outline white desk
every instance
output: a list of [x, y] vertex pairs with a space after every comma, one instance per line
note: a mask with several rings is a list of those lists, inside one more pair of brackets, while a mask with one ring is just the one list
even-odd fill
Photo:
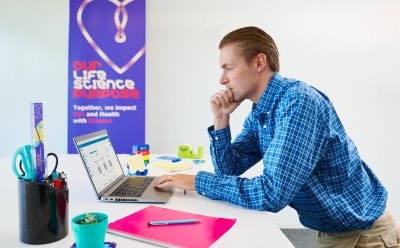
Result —
[[[221, 201], [215, 201], [202, 196], [194, 192], [188, 192], [185, 196], [181, 190], [176, 189], [171, 199], [165, 204], [160, 204], [159, 206], [206, 215], [238, 219], [236, 224], [215, 243], [212, 247], [295, 247], [270, 219], [267, 212], [255, 211]], [[67, 173], [69, 190], [69, 221], [76, 215], [85, 212], [96, 211], [108, 213], [110, 222], [141, 209], [150, 204], [136, 203], [105, 203], [97, 201], [82, 163], [78, 155], [59, 155], [58, 171], [63, 171]], [[11, 156], [0, 159], [0, 170], [1, 180], [0, 195], [4, 197], [1, 201], [0, 217], [2, 222], [0, 232], [0, 247], [6, 247], [33, 247], [19, 241], [18, 190], [17, 179], [11, 170]], [[105, 241], [113, 241], [117, 243], [117, 248], [132, 247], [154, 247], [153, 245], [107, 233]], [[69, 223], [69, 234], [59, 241], [39, 246], [42, 247], [70, 247], [74, 242], [74, 237]], [[211, 161], [207, 158], [205, 164], [194, 165], [192, 170], [187, 170], [182, 172], [194, 174], [199, 170], [211, 170]], [[149, 168], [149, 175], [161, 175], [165, 172]], [[121, 164], [126, 164], [126, 155], [119, 155]]]

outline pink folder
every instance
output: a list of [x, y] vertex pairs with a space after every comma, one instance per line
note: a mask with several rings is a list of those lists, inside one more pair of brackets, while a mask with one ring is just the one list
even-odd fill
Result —
[[[155, 206], [148, 206], [136, 212], [108, 224], [107, 232], [158, 245], [168, 247], [209, 247], [235, 224], [236, 219], [222, 218], [202, 215]], [[152, 226], [147, 222], [159, 220], [180, 220], [183, 219], [197, 219], [201, 223], [180, 224]]]

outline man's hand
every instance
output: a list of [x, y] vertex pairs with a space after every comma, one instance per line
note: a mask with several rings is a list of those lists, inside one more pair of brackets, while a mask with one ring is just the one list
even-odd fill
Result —
[[231, 90], [227, 89], [226, 90], [222, 90], [212, 95], [210, 100], [211, 110], [214, 116], [214, 129], [216, 130], [224, 128], [228, 126], [229, 124], [229, 117], [232, 112], [239, 106], [241, 102], [238, 102], [234, 100], [234, 96]]
[[174, 187], [182, 189], [188, 191], [195, 191], [195, 180], [196, 176], [195, 175], [181, 174], [175, 174], [173, 175], [165, 175], [161, 176], [155, 184], [155, 187], [159, 188], [170, 187]]

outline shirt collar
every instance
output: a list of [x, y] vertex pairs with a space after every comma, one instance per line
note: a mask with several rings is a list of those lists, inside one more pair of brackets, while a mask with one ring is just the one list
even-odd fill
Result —
[[275, 72], [273, 76], [271, 78], [258, 103], [257, 104], [253, 103], [252, 108], [253, 113], [257, 116], [263, 115], [263, 116], [267, 114], [267, 112], [271, 112], [272, 106], [275, 100], [275, 98], [280, 94], [278, 94], [281, 85], [282, 79], [281, 75], [277, 72]]

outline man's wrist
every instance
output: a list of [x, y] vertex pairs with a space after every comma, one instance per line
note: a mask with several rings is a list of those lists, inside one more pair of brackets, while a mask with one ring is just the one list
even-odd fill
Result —
[[226, 116], [218, 118], [214, 118], [214, 130], [219, 130], [225, 128], [229, 125], [229, 115]]

